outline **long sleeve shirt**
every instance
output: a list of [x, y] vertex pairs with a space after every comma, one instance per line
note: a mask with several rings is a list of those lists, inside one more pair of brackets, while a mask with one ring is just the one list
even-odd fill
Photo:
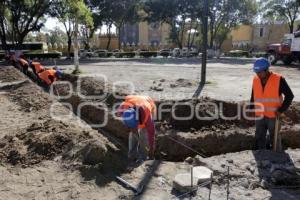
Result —
[[[139, 117], [139, 123], [140, 125], [144, 124], [147, 131], [147, 135], [149, 147], [150, 150], [154, 150], [155, 146], [155, 125], [153, 121], [152, 116], [147, 116], [146, 111], [141, 107], [136, 107], [134, 108], [138, 109]], [[117, 111], [119, 114], [120, 115], [124, 112], [124, 108], [123, 104], [121, 104]]]
[[[294, 95], [288, 84], [284, 78], [282, 77], [281, 77], [280, 81], [279, 92], [280, 97], [283, 93], [284, 96], [284, 100], [281, 107], [279, 107], [277, 111], [281, 113], [285, 112], [288, 109], [292, 102], [294, 98]], [[251, 103], [255, 102], [254, 101], [254, 99], [253, 88], [252, 88]], [[263, 89], [265, 86], [266, 85], [263, 85]], [[254, 107], [253, 105], [252, 108]]]

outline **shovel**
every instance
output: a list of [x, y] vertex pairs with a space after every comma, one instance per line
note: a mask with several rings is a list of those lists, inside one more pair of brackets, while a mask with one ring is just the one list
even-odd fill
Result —
[[[278, 116], [276, 117], [275, 126], [275, 131], [273, 141], [273, 150], [274, 152], [278, 151], [278, 141], [280, 140], [281, 143], [281, 136], [279, 131], [280, 129], [280, 117]], [[281, 145], [280, 143], [279, 145]]]

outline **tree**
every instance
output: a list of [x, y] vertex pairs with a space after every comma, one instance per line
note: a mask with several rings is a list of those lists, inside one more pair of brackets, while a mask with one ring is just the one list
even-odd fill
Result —
[[295, 23], [299, 15], [300, 9], [300, 1], [298, 0], [267, 0], [261, 2], [261, 12], [263, 15], [264, 19], [269, 20], [283, 20], [288, 23], [290, 33], [293, 33], [294, 29]]
[[[198, 18], [201, 12], [201, 1], [197, 0], [146, 0], [143, 5], [143, 9], [146, 15], [144, 19], [149, 22], [158, 22], [165, 23], [169, 24], [171, 28], [170, 39], [174, 42], [181, 48], [183, 47], [184, 33], [186, 28], [187, 20], [190, 20], [190, 25], [199, 21]], [[192, 29], [190, 26], [190, 30]]]
[[[90, 11], [86, 5], [83, 0], [57, 0], [55, 4], [52, 9], [52, 16], [54, 16], [64, 25], [67, 37], [68, 51], [68, 57], [71, 57], [71, 53], [72, 39], [76, 39], [78, 33], [78, 29], [79, 23], [89, 25], [87, 26], [93, 27], [93, 19]], [[75, 41], [74, 45], [75, 46], [79, 43]]]
[[49, 34], [48, 32], [46, 36], [47, 38], [47, 43], [49, 43], [53, 46], [55, 44], [61, 44], [65, 43], [66, 40], [67, 42], [67, 37], [65, 32], [62, 31], [59, 27], [55, 27], [54, 29], [49, 31]]
[[233, 28], [240, 24], [250, 23], [254, 21], [254, 17], [257, 12], [257, 5], [255, 1], [249, 0], [213, 0], [209, 2], [209, 28], [210, 38], [209, 47], [212, 48], [215, 46], [219, 48], [227, 37], [228, 34], [231, 30]]
[[28, 33], [35, 31], [39, 31], [43, 25], [44, 20], [43, 17], [47, 14], [50, 7], [53, 1], [47, 0], [2, 0], [0, 3], [0, 35], [2, 44], [7, 48], [6, 44], [7, 40], [9, 40], [16, 44], [17, 47], [20, 47]]

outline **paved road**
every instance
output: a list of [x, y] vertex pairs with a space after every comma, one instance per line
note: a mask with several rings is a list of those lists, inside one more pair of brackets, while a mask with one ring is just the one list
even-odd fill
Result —
[[[128, 83], [120, 83], [120, 81], [126, 81], [134, 84], [136, 93], [142, 93], [151, 95], [156, 99], [176, 99], [191, 98], [197, 89], [200, 77], [201, 67], [201, 63], [200, 59], [166, 59], [159, 58], [155, 59], [114, 60], [112, 59], [106, 60], [96, 60], [82, 61], [81, 66], [84, 75], [105, 75], [109, 81], [113, 82], [117, 85], [128, 85]], [[248, 100], [251, 93], [252, 81], [253, 74], [252, 69], [252, 64], [255, 59], [223, 59], [219, 60], [210, 60], [207, 67], [207, 84], [201, 94], [203, 96], [207, 96], [228, 101], [233, 101]], [[281, 65], [271, 67], [271, 70], [282, 74], [287, 80], [295, 95], [295, 100], [300, 102], [300, 67], [295, 66], [285, 67]], [[70, 72], [74, 67], [69, 63], [62, 63], [58, 66]], [[164, 92], [153, 91], [150, 88], [159, 84], [164, 88]], [[180, 79], [184, 79], [178, 82], [180, 87], [173, 88], [169, 86], [176, 83]]]

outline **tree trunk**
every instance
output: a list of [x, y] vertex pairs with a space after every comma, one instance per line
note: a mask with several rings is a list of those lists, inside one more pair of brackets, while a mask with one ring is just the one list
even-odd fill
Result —
[[118, 29], [118, 47], [120, 51], [121, 49], [121, 25], [117, 27]]
[[214, 43], [214, 23], [212, 19], [211, 18], [210, 29], [210, 42], [209, 46], [212, 50]]
[[294, 31], [294, 21], [291, 21], [289, 25], [290, 33], [292, 34]]
[[110, 24], [108, 28], [108, 41], [106, 49], [109, 50], [111, 42], [112, 35], [111, 34], [111, 28], [112, 24]]
[[184, 38], [185, 24], [185, 18], [183, 18], [183, 24], [181, 28], [180, 45], [181, 44], [180, 46], [182, 47], [180, 48], [181, 50], [184, 45], [183, 42], [184, 44]]
[[72, 42], [72, 38], [69, 34], [68, 36], [68, 43], [67, 41], [68, 45], [68, 58], [71, 58], [71, 48]]
[[74, 39], [74, 61], [75, 71], [73, 72], [78, 73], [79, 73], [79, 62], [78, 47], [78, 19], [76, 19], [75, 24]]
[[189, 29], [188, 40], [187, 45], [189, 50], [191, 48], [190, 45], [191, 33], [193, 20], [191, 20], [190, 28]]
[[[190, 46], [191, 48], [193, 46], [195, 38], [196, 32], [193, 34], [192, 40]], [[195, 30], [197, 31], [198, 27], [198, 22], [196, 22]]]

